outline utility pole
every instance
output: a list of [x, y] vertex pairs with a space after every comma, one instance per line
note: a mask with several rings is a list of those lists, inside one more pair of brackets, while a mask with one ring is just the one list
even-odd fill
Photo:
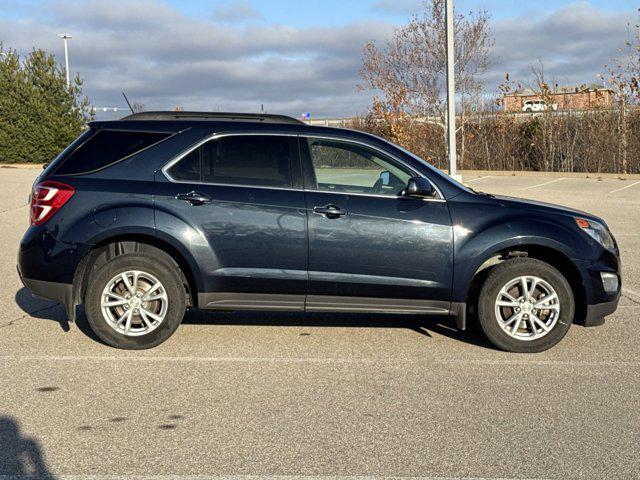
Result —
[[68, 89], [70, 86], [70, 79], [69, 68], [68, 51], [67, 40], [72, 38], [72, 34], [58, 34], [58, 37], [64, 40], [65, 63], [66, 82]]
[[455, 77], [454, 32], [454, 17], [453, 0], [446, 0], [446, 39], [447, 71], [447, 128], [448, 146], [449, 168], [449, 175], [454, 178], [458, 177], [457, 173], [456, 124], [455, 93]]

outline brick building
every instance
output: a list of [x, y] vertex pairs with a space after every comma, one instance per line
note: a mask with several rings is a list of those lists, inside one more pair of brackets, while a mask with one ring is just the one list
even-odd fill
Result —
[[[589, 110], [599, 108], [604, 108], [612, 106], [614, 102], [614, 91], [601, 85], [596, 85], [584, 86], [579, 87], [560, 87], [554, 92], [550, 93], [550, 103], [556, 105], [558, 110]], [[542, 96], [528, 87], [510, 94], [504, 95], [503, 99], [506, 112], [522, 112], [525, 101], [543, 100]]]

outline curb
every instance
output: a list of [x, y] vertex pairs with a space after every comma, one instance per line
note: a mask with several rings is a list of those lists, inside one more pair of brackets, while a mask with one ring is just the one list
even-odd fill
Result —
[[640, 180], [640, 174], [599, 173], [585, 172], [545, 172], [523, 171], [502, 171], [480, 170], [459, 170], [458, 173], [463, 175], [464, 179], [470, 176], [476, 177], [480, 176], [493, 177], [511, 176], [526, 177], [569, 178], [609, 179], [630, 180]]
[[19, 169], [23, 170], [40, 169], [40, 171], [43, 167], [43, 164], [34, 164], [30, 163], [28, 164], [20, 163], [22, 164], [0, 164], [0, 169]]

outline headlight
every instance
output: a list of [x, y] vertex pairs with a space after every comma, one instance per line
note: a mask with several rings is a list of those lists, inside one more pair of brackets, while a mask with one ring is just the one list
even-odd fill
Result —
[[605, 226], [598, 222], [581, 218], [575, 218], [577, 225], [586, 233], [608, 250], [612, 250], [615, 245], [613, 238]]

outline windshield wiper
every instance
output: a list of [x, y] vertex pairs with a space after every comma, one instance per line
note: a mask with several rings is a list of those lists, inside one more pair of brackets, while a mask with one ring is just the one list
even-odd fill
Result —
[[489, 193], [473, 190], [475, 189], [470, 189], [477, 195], [489, 198], [495, 198], [495, 195]]

